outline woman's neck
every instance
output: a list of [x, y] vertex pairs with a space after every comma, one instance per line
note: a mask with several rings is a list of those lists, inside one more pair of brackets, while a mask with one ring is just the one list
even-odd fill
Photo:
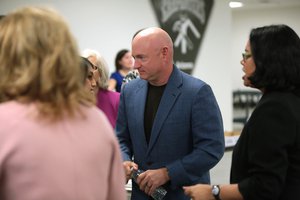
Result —
[[126, 76], [130, 70], [131, 69], [120, 69], [119, 72], [122, 76]]

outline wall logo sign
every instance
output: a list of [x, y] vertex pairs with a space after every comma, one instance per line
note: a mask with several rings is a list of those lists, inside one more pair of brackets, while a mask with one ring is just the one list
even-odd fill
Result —
[[158, 20], [161, 27], [163, 29], [170, 35], [174, 43], [174, 62], [181, 70], [186, 72], [190, 74], [194, 68], [196, 57], [200, 48], [201, 43], [206, 27], [213, 4], [213, 0], [151, 0], [153, 6]]

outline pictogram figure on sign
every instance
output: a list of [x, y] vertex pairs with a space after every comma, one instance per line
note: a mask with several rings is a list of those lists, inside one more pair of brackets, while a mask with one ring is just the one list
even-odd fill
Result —
[[191, 40], [188, 36], [188, 30], [190, 29], [196, 38], [200, 38], [201, 35], [200, 34], [191, 20], [185, 15], [181, 15], [179, 20], [175, 22], [172, 28], [173, 31], [178, 32], [178, 35], [175, 40], [174, 45], [175, 47], [179, 47], [177, 46], [181, 45], [181, 53], [186, 55], [187, 49], [192, 50], [193, 48], [193, 44]]

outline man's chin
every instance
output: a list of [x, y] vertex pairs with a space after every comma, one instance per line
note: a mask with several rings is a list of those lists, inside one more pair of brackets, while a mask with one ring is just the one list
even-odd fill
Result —
[[146, 80], [147, 80], [147, 76], [143, 75], [139, 74], [141, 75], [139, 75], [141, 79]]

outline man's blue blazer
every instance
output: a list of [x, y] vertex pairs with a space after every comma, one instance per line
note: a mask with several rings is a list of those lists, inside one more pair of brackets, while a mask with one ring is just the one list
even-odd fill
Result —
[[[116, 133], [119, 141], [122, 154], [124, 160], [133, 160], [138, 164], [139, 168], [145, 170], [166, 167], [171, 180], [164, 186], [168, 191], [165, 200], [189, 199], [183, 192], [182, 187], [198, 183], [210, 183], [209, 170], [216, 165], [223, 155], [224, 151], [224, 134], [221, 114], [215, 98], [210, 86], [202, 81], [183, 72], [174, 66], [162, 97], [154, 120], [149, 145], [146, 141], [144, 129], [144, 116], [145, 104], [147, 96], [148, 82], [141, 79], [136, 79], [124, 85], [122, 89], [117, 122], [116, 129]], [[150, 198], [133, 183], [132, 199], [139, 200], [148, 199]]]

